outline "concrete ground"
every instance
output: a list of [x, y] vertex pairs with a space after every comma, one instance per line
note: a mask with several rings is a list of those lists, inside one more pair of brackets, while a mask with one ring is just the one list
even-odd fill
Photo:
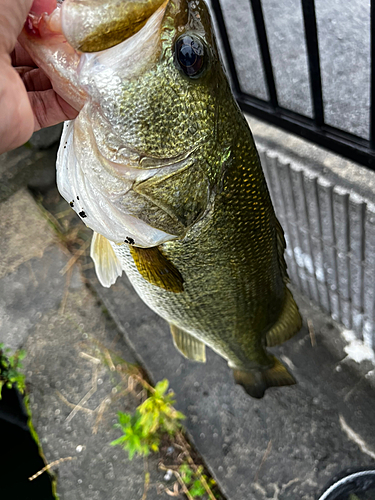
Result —
[[[1, 234], [0, 283], [0, 341], [13, 348], [22, 347], [28, 352], [25, 362], [34, 426], [38, 432], [47, 462], [69, 457], [74, 459], [58, 464], [58, 492], [62, 500], [139, 500], [143, 497], [145, 464], [142, 459], [128, 460], [122, 451], [108, 444], [120, 434], [113, 426], [117, 411], [133, 411], [140, 402], [136, 395], [122, 394], [126, 387], [108, 367], [125, 366], [124, 361], [141, 364], [153, 383], [167, 377], [176, 394], [177, 408], [187, 416], [185, 426], [190, 438], [226, 497], [231, 500], [313, 500], [332, 476], [346, 468], [373, 464], [375, 459], [374, 384], [375, 372], [372, 365], [363, 363], [359, 366], [346, 356], [340, 334], [336, 326], [296, 293], [306, 325], [296, 337], [273, 352], [288, 365], [298, 381], [297, 386], [269, 390], [261, 401], [252, 399], [235, 383], [225, 361], [209, 350], [207, 365], [198, 365], [183, 358], [174, 349], [167, 324], [145, 306], [124, 276], [108, 290], [98, 284], [90, 260], [78, 259], [77, 250], [67, 236], [75, 235], [83, 252], [88, 245], [87, 234], [67, 205], [59, 199], [53, 186], [45, 180], [53, 177], [53, 163], [47, 161], [50, 152], [44, 152], [44, 167], [33, 180], [34, 193], [39, 181], [42, 197], [37, 201], [26, 188], [29, 178], [9, 186], [13, 166], [9, 168], [9, 156], [0, 158], [0, 180], [2, 185], [0, 230]], [[147, 499], [169, 498], [166, 492], [158, 493], [168, 485], [158, 467], [160, 456], [154, 455], [147, 460], [151, 478]], [[48, 212], [56, 216], [65, 237], [56, 235], [56, 221]], [[70, 253], [66, 245], [76, 253]]]

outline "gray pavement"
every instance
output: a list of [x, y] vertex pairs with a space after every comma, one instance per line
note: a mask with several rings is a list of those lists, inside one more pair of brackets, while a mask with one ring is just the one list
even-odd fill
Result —
[[[47, 463], [68, 457], [73, 458], [57, 466], [57, 492], [61, 500], [140, 500], [144, 490], [145, 465], [142, 458], [134, 458], [131, 462], [120, 448], [110, 446], [110, 442], [122, 434], [113, 427], [118, 411], [133, 413], [140, 402], [134, 394], [125, 394], [126, 384], [118, 374], [111, 371], [104, 359], [110, 357], [117, 367], [125, 367], [125, 361], [134, 364], [135, 359], [116, 326], [106, 314], [96, 296], [88, 289], [77, 264], [70, 266], [72, 256], [61, 244], [29, 192], [23, 188], [1, 204], [0, 305], [0, 342], [13, 349], [24, 348], [27, 353], [24, 363], [33, 423], [39, 437]], [[163, 479], [164, 473], [158, 470], [159, 455], [148, 458], [148, 468], [151, 475], [151, 483], [147, 498], [152, 500], [169, 498], [166, 493], [158, 495], [156, 486], [168, 486]], [[79, 403], [83, 409], [74, 408]]]
[[[176, 393], [178, 409], [187, 414], [186, 427], [189, 435], [226, 497], [231, 500], [312, 500], [330, 477], [345, 468], [373, 463], [375, 458], [374, 387], [375, 372], [372, 365], [364, 362], [360, 367], [346, 356], [342, 339], [335, 325], [296, 293], [304, 318], [310, 322], [310, 332], [305, 327], [293, 340], [272, 351], [288, 365], [298, 380], [298, 386], [269, 390], [262, 400], [251, 399], [235, 384], [225, 361], [209, 350], [207, 365], [198, 365], [183, 358], [174, 349], [167, 324], [142, 303], [124, 276], [108, 290], [100, 286], [89, 263], [84, 264], [84, 278], [75, 264], [67, 273], [71, 256], [59, 242], [29, 193], [23, 188], [1, 204], [4, 244], [1, 251], [2, 273], [0, 280], [0, 340], [14, 347], [23, 346], [29, 352], [25, 362], [34, 422], [48, 462], [69, 456], [76, 459], [58, 465], [58, 490], [61, 499], [140, 500], [143, 494], [144, 465], [142, 459], [129, 462], [121, 450], [110, 447], [109, 442], [119, 434], [112, 428], [117, 410], [132, 411], [138, 403], [134, 398], [113, 398], [115, 385], [103, 360], [103, 353], [115, 350], [124, 360], [141, 363], [154, 383], [166, 377]], [[156, 486], [163, 483], [163, 476], [157, 468], [158, 456], [149, 460], [152, 483], [147, 499], [158, 498]], [[69, 207], [56, 198], [45, 192], [46, 207], [56, 214]], [[72, 410], [79, 401], [85, 410]], [[85, 403], [80, 400], [88, 394], [92, 394]]]
[[[101, 288], [91, 272], [90, 280], [128, 342], [137, 353], [154, 381], [167, 376], [178, 395], [178, 408], [188, 416], [187, 427], [197, 448], [227, 497], [234, 500], [253, 499], [312, 500], [332, 475], [345, 468], [371, 463], [371, 457], [360, 450], [359, 445], [348, 438], [349, 428], [361, 438], [375, 458], [375, 424], [371, 416], [374, 410], [374, 390], [365, 376], [360, 377], [343, 352], [338, 331], [321, 313], [297, 296], [304, 318], [310, 320], [314, 326], [317, 346], [312, 347], [310, 335], [305, 327], [291, 342], [274, 351], [292, 370], [298, 381], [298, 386], [267, 391], [266, 396], [260, 401], [249, 398], [240, 387], [235, 385], [225, 361], [209, 351], [207, 365], [197, 365], [182, 358], [174, 349], [167, 324], [145, 307], [135, 293], [125, 276], [109, 289]], [[367, 373], [372, 367], [367, 366], [363, 368]]]

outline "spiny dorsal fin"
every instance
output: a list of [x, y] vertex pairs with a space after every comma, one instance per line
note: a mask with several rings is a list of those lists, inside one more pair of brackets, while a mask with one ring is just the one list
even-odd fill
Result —
[[242, 385], [247, 393], [251, 396], [259, 399], [263, 397], [266, 389], [270, 387], [274, 387], [292, 385], [296, 384], [294, 377], [290, 374], [284, 365], [276, 358], [272, 356], [274, 363], [271, 368], [264, 370], [256, 370], [246, 371], [237, 369], [233, 369], [233, 372], [236, 383]]
[[173, 324], [170, 324], [171, 332], [175, 347], [187, 358], [195, 361], [205, 363], [206, 361], [206, 346], [200, 341], [182, 329]]
[[103, 236], [95, 232], [94, 231], [91, 243], [90, 255], [94, 262], [97, 276], [100, 283], [105, 287], [110, 287], [122, 273], [122, 267], [109, 241]]
[[266, 334], [266, 343], [267, 347], [272, 347], [280, 344], [288, 340], [296, 334], [300, 329], [302, 325], [302, 320], [297, 306], [289, 289], [285, 288], [285, 297], [282, 312], [278, 320]]
[[180, 273], [176, 268], [160, 251], [159, 247], [145, 248], [130, 246], [130, 251], [138, 270], [142, 277], [152, 284], [171, 292], [178, 293], [183, 292], [183, 279]]

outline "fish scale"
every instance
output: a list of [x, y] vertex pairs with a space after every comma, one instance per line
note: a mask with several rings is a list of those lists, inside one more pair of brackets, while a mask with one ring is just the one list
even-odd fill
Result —
[[[113, 245], [114, 250], [137, 292], [150, 308], [169, 322], [196, 336], [237, 367], [248, 369], [255, 368], [261, 364], [272, 365], [272, 360], [262, 347], [263, 340], [258, 331], [265, 332], [277, 319], [285, 297], [285, 282], [278, 262], [276, 232], [276, 227], [272, 222], [275, 218], [257, 155], [252, 145], [238, 143], [232, 161], [238, 168], [229, 168], [224, 175], [222, 193], [217, 196], [211, 211], [187, 233], [184, 239], [164, 243], [160, 248], [163, 253], [181, 273], [184, 280], [184, 291], [176, 295], [151, 284], [140, 275], [127, 245]], [[254, 185], [257, 189], [243, 189], [248, 185]], [[267, 314], [263, 314], [266, 306]]]
[[[105, 15], [73, 16], [75, 5], [90, 9], [90, 0], [68, 0], [51, 15], [55, 30], [60, 11], [68, 33], [52, 31], [43, 40], [43, 33], [48, 33], [49, 16], [36, 19], [32, 30], [22, 33], [20, 40], [52, 80], [56, 79], [60, 93], [81, 110], [76, 120], [64, 128], [57, 164], [57, 179], [60, 192], [94, 232], [91, 251], [99, 281], [109, 287], [124, 270], [137, 292], [146, 304], [169, 323], [173, 340], [178, 350], [189, 359], [204, 362], [207, 345], [227, 360], [236, 381], [253, 397], [261, 398], [268, 387], [294, 384], [295, 380], [283, 364], [265, 349], [290, 339], [299, 329], [302, 323], [297, 306], [287, 286], [288, 279], [284, 257], [285, 241], [282, 229], [275, 215], [251, 132], [232, 94], [219, 57], [208, 10], [203, 0], [144, 1], [145, 11], [137, 0], [122, 0], [120, 9], [114, 0], [95, 0], [95, 13], [115, 7], [109, 23]], [[97, 53], [75, 52], [66, 40], [81, 48], [94, 41]], [[124, 27], [122, 36], [110, 32], [114, 25]], [[117, 44], [105, 50], [109, 42]]]

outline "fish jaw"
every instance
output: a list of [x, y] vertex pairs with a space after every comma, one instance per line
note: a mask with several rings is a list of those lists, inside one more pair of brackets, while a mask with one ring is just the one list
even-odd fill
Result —
[[133, 185], [136, 179], [151, 177], [156, 172], [152, 170], [144, 171], [128, 167], [127, 172], [124, 164], [121, 178], [115, 175], [111, 165], [99, 152], [95, 143], [90, 125], [88, 106], [85, 106], [75, 121], [65, 122], [57, 159], [57, 185], [60, 193], [86, 225], [109, 240], [118, 244], [129, 243], [142, 247], [151, 247], [176, 238], [176, 236], [151, 226], [135, 215], [128, 209], [124, 208], [124, 198], [131, 195]]
[[[50, 77], [61, 95], [81, 111], [75, 122], [67, 125], [63, 135], [57, 163], [57, 179], [60, 192], [90, 228], [118, 245], [128, 240], [141, 247], [150, 247], [184, 236], [188, 225], [204, 214], [210, 194], [214, 175], [206, 175], [205, 169], [208, 163], [199, 152], [209, 132], [214, 129], [216, 86], [207, 92], [205, 105], [197, 108], [206, 122], [203, 132], [195, 127], [195, 116], [191, 120], [192, 127], [181, 126], [180, 109], [184, 106], [192, 85], [173, 63], [174, 39], [185, 30], [196, 29], [201, 37], [205, 37], [205, 29], [201, 22], [205, 11], [184, 0], [170, 0], [163, 3], [142, 28], [130, 38], [115, 46], [99, 52], [81, 53], [70, 46], [63, 33], [61, 15], [63, 7], [57, 6], [53, 12], [40, 15], [31, 13], [22, 34], [24, 45]], [[190, 190], [184, 190], [170, 184], [169, 198], [164, 197], [163, 186], [180, 168], [186, 173], [172, 178], [172, 182], [184, 182]], [[189, 217], [180, 217], [185, 210], [178, 198], [179, 191], [184, 192]], [[199, 182], [199, 189], [187, 181], [190, 170]], [[220, 170], [220, 162], [215, 160], [209, 164]], [[173, 110], [174, 125], [170, 125], [170, 114]], [[208, 100], [210, 118], [206, 118]], [[202, 160], [195, 159], [198, 153]], [[155, 80], [156, 92], [152, 87]]]
[[82, 108], [87, 99], [86, 91], [80, 86], [77, 70], [79, 66], [81, 55], [69, 45], [64, 35], [61, 30], [61, 6], [57, 5], [55, 9], [49, 14], [45, 12], [40, 14], [30, 12], [27, 18], [23, 29], [18, 39], [23, 48], [29, 53], [35, 62], [47, 75], [50, 79], [54, 90], [67, 102], [78, 111]]
[[131, 78], [155, 60], [155, 45], [157, 54], [160, 28], [164, 13], [162, 6], [149, 20], [141, 31], [137, 32], [132, 38], [116, 46], [98, 53], [82, 54], [77, 73], [81, 87], [87, 91], [88, 98], [77, 119], [64, 127], [57, 162], [57, 183], [60, 193], [70, 204], [86, 225], [112, 242], [119, 244], [129, 242], [140, 247], [152, 247], [176, 238], [177, 234], [154, 226], [143, 220], [142, 211], [150, 211], [150, 202], [132, 190], [134, 185], [150, 178], [161, 171], [167, 171], [185, 164], [188, 159], [176, 160], [177, 167], [159, 159], [150, 158], [142, 152], [128, 146], [123, 138], [124, 127], [117, 123], [115, 110], [121, 100], [122, 80]]

